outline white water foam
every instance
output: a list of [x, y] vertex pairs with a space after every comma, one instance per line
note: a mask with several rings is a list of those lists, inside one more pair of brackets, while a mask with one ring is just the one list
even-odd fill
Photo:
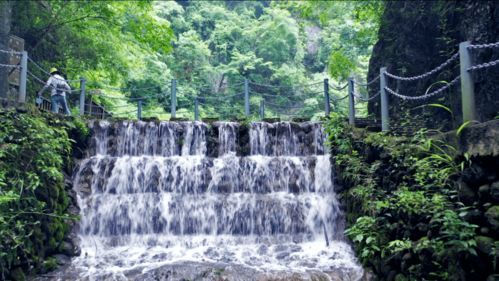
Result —
[[[283, 122], [277, 124], [253, 123], [249, 131], [250, 156], [237, 155], [238, 132], [236, 123], [223, 123], [218, 126], [218, 157], [207, 157], [207, 125], [200, 122], [168, 123], [125, 122], [112, 128], [110, 123], [94, 124], [94, 142], [96, 154], [82, 161], [74, 179], [74, 188], [77, 192], [81, 211], [80, 234], [82, 254], [73, 260], [73, 264], [83, 278], [100, 280], [102, 276], [113, 276], [118, 279], [127, 279], [126, 274], [131, 270], [148, 272], [164, 265], [186, 262], [235, 264], [263, 272], [346, 272], [349, 280], [359, 280], [363, 273], [343, 235], [343, 218], [334, 191], [328, 153], [324, 155], [323, 134], [320, 124], [311, 124], [304, 130], [291, 123]], [[113, 133], [117, 139], [114, 146], [110, 140]]]

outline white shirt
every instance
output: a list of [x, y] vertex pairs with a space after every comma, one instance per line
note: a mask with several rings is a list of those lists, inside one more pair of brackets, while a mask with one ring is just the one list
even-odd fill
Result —
[[48, 79], [45, 86], [51, 88], [51, 96], [57, 95], [58, 94], [64, 97], [65, 97], [65, 92], [70, 92], [71, 90], [70, 86], [68, 84], [63, 77], [58, 74], [54, 74]]

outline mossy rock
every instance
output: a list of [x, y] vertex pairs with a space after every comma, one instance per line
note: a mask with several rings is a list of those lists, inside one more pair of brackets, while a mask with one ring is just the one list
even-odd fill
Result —
[[272, 123], [276, 123], [281, 121], [281, 119], [279, 118], [263, 118], [262, 120], [263, 122]]
[[499, 205], [496, 205], [491, 207], [486, 211], [485, 215], [489, 224], [490, 224], [492, 229], [496, 232], [499, 231]]
[[189, 119], [184, 117], [171, 117], [169, 121], [176, 122], [189, 121]]
[[310, 121], [310, 118], [306, 117], [294, 117], [296, 118], [292, 118], [291, 121], [294, 122], [298, 122], [298, 123]]
[[486, 255], [490, 255], [493, 251], [494, 241], [491, 237], [483, 236], [477, 236], [476, 239], [477, 244], [477, 248], [479, 251], [480, 252]]
[[231, 121], [236, 122], [242, 123], [246, 123], [250, 121], [249, 117], [243, 117], [237, 116], [239, 117], [234, 117], [230, 119]]
[[215, 117], [209, 117], [205, 118], [202, 118], [202, 122], [207, 123], [213, 123], [219, 121], [219, 118]]
[[113, 117], [109, 120], [112, 121], [116, 122], [125, 121], [130, 121], [130, 118], [128, 117]]
[[146, 118], [142, 118], [141, 121], [148, 122], [152, 122], [159, 123], [160, 121], [161, 120], [157, 117], [144, 117]]
[[49, 257], [43, 261], [42, 268], [41, 267], [42, 272], [49, 272], [56, 269], [58, 265], [57, 260], [55, 257]]

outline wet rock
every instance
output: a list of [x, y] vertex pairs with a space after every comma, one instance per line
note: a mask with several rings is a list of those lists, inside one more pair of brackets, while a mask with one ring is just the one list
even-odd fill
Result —
[[490, 190], [490, 195], [493, 203], [499, 203], [499, 181], [497, 181], [492, 184], [491, 183]]
[[76, 256], [78, 253], [79, 252], [78, 247], [77, 247], [71, 242], [67, 241], [63, 241], [60, 246], [59, 248], [61, 253], [65, 255], [72, 256]]
[[482, 212], [481, 212], [477, 209], [472, 209], [468, 211], [464, 217], [464, 220], [471, 223], [480, 225], [484, 223], [483, 216]]
[[478, 190], [478, 194], [481, 201], [485, 202], [489, 201], [490, 197], [490, 185], [488, 184], [484, 184], [486, 185], [481, 185]]
[[472, 205], [476, 200], [476, 194], [473, 190], [473, 189], [468, 186], [469, 185], [464, 182], [459, 182], [459, 200], [467, 205]]
[[65, 265], [70, 263], [71, 259], [71, 258], [66, 255], [61, 254], [58, 254], [54, 255], [55, 260], [58, 265]]
[[485, 183], [484, 181], [486, 177], [486, 175], [485, 171], [481, 166], [477, 165], [473, 165], [469, 168], [464, 170], [462, 176], [463, 181], [469, 184], [471, 184], [480, 185]]
[[268, 249], [269, 248], [265, 245], [261, 245], [258, 249], [257, 252], [259, 255], [263, 255], [267, 253]]
[[275, 257], [276, 259], [280, 260], [284, 259], [290, 255], [290, 253], [286, 251], [287, 252], [280, 252], [275, 255]]

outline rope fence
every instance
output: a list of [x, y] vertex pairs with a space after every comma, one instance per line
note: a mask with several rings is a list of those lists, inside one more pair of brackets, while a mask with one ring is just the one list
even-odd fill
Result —
[[[347, 105], [350, 125], [355, 126], [356, 104], [374, 102], [381, 107], [382, 131], [389, 131], [389, 113], [388, 106], [389, 96], [406, 101], [424, 101], [442, 94], [459, 83], [461, 84], [461, 95], [464, 121], [476, 120], [476, 113], [474, 101], [474, 82], [472, 74], [479, 70], [495, 67], [499, 64], [499, 60], [492, 60], [487, 62], [473, 63], [472, 54], [479, 50], [496, 50], [499, 46], [499, 42], [479, 44], [472, 44], [467, 41], [459, 44], [459, 49], [439, 65], [421, 74], [410, 76], [404, 76], [387, 71], [386, 67], [380, 67], [380, 74], [363, 83], [350, 76], [346, 84], [335, 85], [327, 79], [315, 82], [290, 85], [279, 85], [245, 79], [240, 81], [232, 79], [218, 83], [218, 87], [207, 85], [199, 93], [185, 92], [181, 85], [179, 94], [177, 87], [178, 80], [173, 79], [167, 90], [159, 85], [139, 87], [116, 87], [93, 81], [87, 83], [85, 78], [64, 81], [70, 83], [79, 81], [79, 87], [69, 90], [70, 93], [79, 93], [79, 114], [104, 118], [114, 115], [128, 115], [136, 113], [138, 120], [142, 118], [143, 105], [150, 107], [150, 101], [155, 101], [162, 104], [160, 108], [147, 110], [146, 114], [170, 114], [171, 118], [175, 118], [177, 109], [194, 106], [195, 121], [200, 119], [200, 105], [205, 113], [219, 110], [225, 115], [244, 113], [245, 116], [251, 116], [251, 110], [258, 106], [254, 103], [259, 101], [259, 114], [261, 118], [265, 117], [266, 106], [272, 114], [295, 116], [302, 114], [316, 114], [324, 112], [328, 117], [333, 106], [334, 110]], [[28, 56], [27, 51], [19, 52], [11, 50], [0, 50], [0, 53], [21, 58], [18, 64], [1, 63], [0, 67], [15, 70], [19, 69], [19, 102], [24, 104], [26, 96], [26, 81], [45, 86], [47, 82], [38, 76], [51, 75], [41, 65]], [[459, 66], [460, 73], [449, 82], [438, 82], [430, 85], [445, 84], [436, 89], [417, 95], [402, 94], [403, 88], [402, 82], [414, 82], [429, 78], [447, 68], [457, 71], [455, 66]], [[136, 106], [136, 110], [124, 112], [108, 113], [103, 105], [96, 104], [93, 100], [104, 101], [96, 98], [123, 101], [122, 105], [110, 106], [111, 110]], [[50, 110], [48, 99], [42, 99], [41, 110]], [[367, 89], [376, 92], [370, 96], [363, 94]], [[307, 106], [304, 106], [304, 99], [314, 101]], [[397, 82], [396, 90], [390, 86], [393, 81]], [[339, 102], [348, 98], [348, 103], [343, 104]], [[346, 96], [340, 93], [347, 88]], [[120, 92], [121, 96], [109, 93]], [[166, 106], [170, 107], [169, 113], [165, 110]], [[28, 70], [28, 64], [34, 68]]]
[[398, 76], [387, 72], [383, 73], [387, 76], [394, 79], [404, 81], [414, 81], [423, 79], [434, 74], [438, 72], [459, 58], [459, 52], [457, 52], [443, 63], [442, 64], [427, 72], [419, 75], [407, 77]]

